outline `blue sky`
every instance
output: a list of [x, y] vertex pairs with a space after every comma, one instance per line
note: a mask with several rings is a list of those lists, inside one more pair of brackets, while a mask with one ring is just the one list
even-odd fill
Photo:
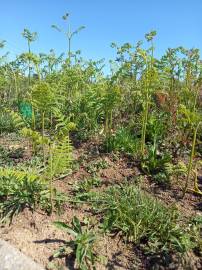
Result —
[[109, 59], [114, 57], [114, 50], [110, 47], [111, 41], [120, 44], [127, 42], [134, 44], [139, 40], [144, 39], [144, 34], [153, 29], [157, 30], [156, 47], [156, 56], [160, 56], [169, 47], [175, 47], [181, 45], [188, 48], [196, 47], [202, 51], [202, 0], [8, 0], [4, 1], [0, 1], [1, 6], [0, 27], [0, 40], [4, 39], [8, 41], [6, 49], [12, 51], [12, 55], [19, 54], [26, 49], [26, 43], [21, 34], [24, 28], [28, 28], [32, 31], [37, 31], [39, 35], [38, 39], [32, 46], [34, 52], [47, 52], [53, 47], [58, 54], [65, 51], [67, 46], [65, 38], [61, 33], [55, 31], [50, 27], [53, 23], [64, 27], [64, 22], [61, 18], [65, 12], [70, 13], [70, 23], [73, 30], [82, 24], [87, 28], [73, 39], [73, 50], [82, 49], [82, 55], [86, 58], [99, 59], [104, 58]]

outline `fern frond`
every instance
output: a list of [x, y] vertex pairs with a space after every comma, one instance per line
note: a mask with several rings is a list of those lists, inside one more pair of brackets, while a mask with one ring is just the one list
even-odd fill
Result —
[[44, 112], [51, 111], [51, 108], [54, 106], [55, 102], [55, 95], [54, 91], [48, 83], [39, 81], [41, 82], [34, 85], [32, 89], [31, 96], [32, 94], [32, 104], [33, 106], [41, 111], [46, 111]]
[[164, 164], [165, 171], [167, 175], [172, 175], [174, 172], [174, 165], [172, 163], [168, 162]]
[[26, 124], [24, 120], [20, 114], [14, 111], [6, 109], [5, 112], [9, 114], [13, 122], [13, 125], [16, 127], [14, 128], [20, 129], [26, 126]]
[[73, 160], [72, 155], [72, 145], [68, 135], [67, 137], [63, 137], [60, 141], [57, 141], [51, 144], [50, 149], [50, 157], [48, 161], [48, 165], [46, 170], [45, 173], [45, 177], [49, 179], [54, 177], [55, 176], [67, 173], [70, 171], [72, 160]]
[[56, 125], [55, 127], [58, 132], [59, 135], [63, 135], [63, 136], [69, 133], [69, 131], [74, 130], [76, 127], [75, 123], [71, 122], [67, 117], [58, 110], [54, 110], [54, 112], [53, 112], [56, 119]]
[[180, 175], [185, 175], [187, 172], [187, 167], [185, 163], [183, 161], [179, 161], [174, 167], [174, 170], [175, 174]]
[[42, 136], [39, 132], [35, 131], [30, 128], [24, 128], [21, 130], [21, 134], [25, 137], [31, 139], [32, 143], [36, 145], [48, 144], [49, 143], [49, 139], [45, 137]]
[[30, 183], [31, 182], [32, 182], [39, 179], [43, 180], [42, 179], [40, 176], [33, 172], [29, 171], [25, 171], [17, 170], [10, 168], [0, 168], [0, 180], [3, 180], [3, 178], [8, 178], [6, 179], [13, 178], [14, 178], [19, 181], [23, 181], [26, 177]]

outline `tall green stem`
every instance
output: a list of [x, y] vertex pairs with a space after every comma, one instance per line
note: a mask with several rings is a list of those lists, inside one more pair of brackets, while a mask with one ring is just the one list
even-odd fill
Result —
[[51, 212], [52, 214], [53, 208], [53, 157], [52, 148], [51, 144], [49, 149], [50, 159], [50, 176], [49, 183], [50, 187], [49, 185], [50, 191], [50, 198]]
[[[143, 157], [145, 149], [146, 134], [147, 124], [148, 118], [149, 102], [148, 93], [147, 94], [146, 102], [145, 106], [143, 118], [142, 136], [141, 145], [141, 153]], [[148, 92], [148, 90], [146, 91]]]
[[45, 164], [45, 147], [44, 140], [45, 126], [45, 112], [42, 112], [42, 142], [43, 152], [43, 156], [44, 166]]
[[141, 153], [142, 157], [144, 155], [145, 147], [146, 133], [148, 117], [149, 105], [149, 97], [148, 80], [148, 65], [147, 63], [146, 72], [146, 77], [145, 81], [146, 79], [145, 85], [146, 97], [146, 101], [143, 113], [142, 131], [141, 138]]
[[71, 66], [71, 38], [68, 38], [68, 54], [69, 66]]
[[[29, 85], [30, 87], [31, 79], [31, 71], [30, 62], [30, 58], [28, 63], [29, 67], [29, 72], [28, 77], [29, 75], [28, 79], [29, 77]], [[29, 55], [31, 53], [30, 42], [28, 38], [28, 47]]]
[[195, 150], [196, 141], [197, 133], [199, 127], [201, 123], [200, 121], [194, 130], [193, 138], [192, 142], [192, 146], [189, 162], [188, 166], [188, 170], [186, 180], [185, 186], [183, 192], [183, 197], [184, 197], [186, 192], [187, 192], [189, 181], [191, 175], [193, 163], [194, 156]]

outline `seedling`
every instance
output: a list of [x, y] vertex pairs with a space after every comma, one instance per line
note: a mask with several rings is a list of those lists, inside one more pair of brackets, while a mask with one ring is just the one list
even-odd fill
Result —
[[72, 220], [71, 225], [67, 225], [66, 223], [60, 222], [58, 221], [54, 222], [55, 226], [59, 228], [64, 230], [73, 237], [73, 240], [67, 241], [65, 245], [60, 247], [54, 254], [52, 258], [56, 258], [62, 256], [66, 256], [72, 252], [75, 254], [76, 259], [76, 263], [79, 269], [84, 270], [91, 269], [95, 270], [95, 262], [97, 261], [98, 257], [94, 251], [94, 247], [96, 239], [94, 232], [87, 227], [87, 228], [82, 227], [80, 222], [78, 218], [75, 216]]

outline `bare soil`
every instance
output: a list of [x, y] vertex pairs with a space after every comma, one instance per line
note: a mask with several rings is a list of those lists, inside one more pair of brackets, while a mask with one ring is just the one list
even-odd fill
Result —
[[[58, 220], [70, 223], [73, 217], [76, 216], [81, 220], [85, 217], [91, 217], [96, 219], [88, 207], [84, 206], [74, 207], [67, 203], [65, 206], [64, 212], [60, 215], [54, 213], [50, 216], [40, 211], [31, 212], [28, 208], [14, 218], [12, 224], [0, 224], [0, 238], [7, 241], [40, 264], [49, 269], [52, 255], [57, 249], [65, 241], [70, 239], [68, 235], [63, 231], [56, 228], [52, 223]], [[145, 256], [139, 247], [125, 242], [120, 235], [107, 235], [103, 236], [98, 236], [97, 247], [98, 254], [107, 257], [105, 262], [97, 265], [97, 269], [180, 269], [202, 269], [202, 258], [190, 253], [181, 258], [174, 255], [171, 261], [169, 257], [165, 263], [166, 258], [157, 257], [153, 258]], [[77, 165], [71, 174], [63, 179], [55, 181], [55, 187], [68, 195], [76, 181], [81, 181], [90, 176], [90, 172], [88, 171], [89, 165], [98, 162], [103, 161], [107, 164], [107, 168], [101, 168], [97, 170], [97, 176], [101, 178], [102, 185], [101, 189], [114, 184], [126, 181], [132, 181], [141, 173], [138, 168], [137, 164], [126, 157], [106, 154], [101, 153], [95, 146], [95, 143], [85, 143], [74, 150], [74, 155]], [[175, 205], [183, 215], [187, 218], [197, 214], [201, 214], [202, 206], [201, 197], [189, 192], [182, 201], [180, 198], [183, 179], [178, 183], [173, 183], [170, 188], [165, 189], [154, 184], [146, 177], [143, 178], [140, 184], [143, 189], [168, 205]], [[31, 159], [31, 153], [28, 142], [16, 140], [13, 138], [0, 138], [0, 144], [8, 148], [24, 148], [23, 158], [15, 162], [22, 162], [22, 159], [27, 160]], [[67, 257], [52, 261], [57, 267], [53, 269], [74, 269], [74, 256]]]

